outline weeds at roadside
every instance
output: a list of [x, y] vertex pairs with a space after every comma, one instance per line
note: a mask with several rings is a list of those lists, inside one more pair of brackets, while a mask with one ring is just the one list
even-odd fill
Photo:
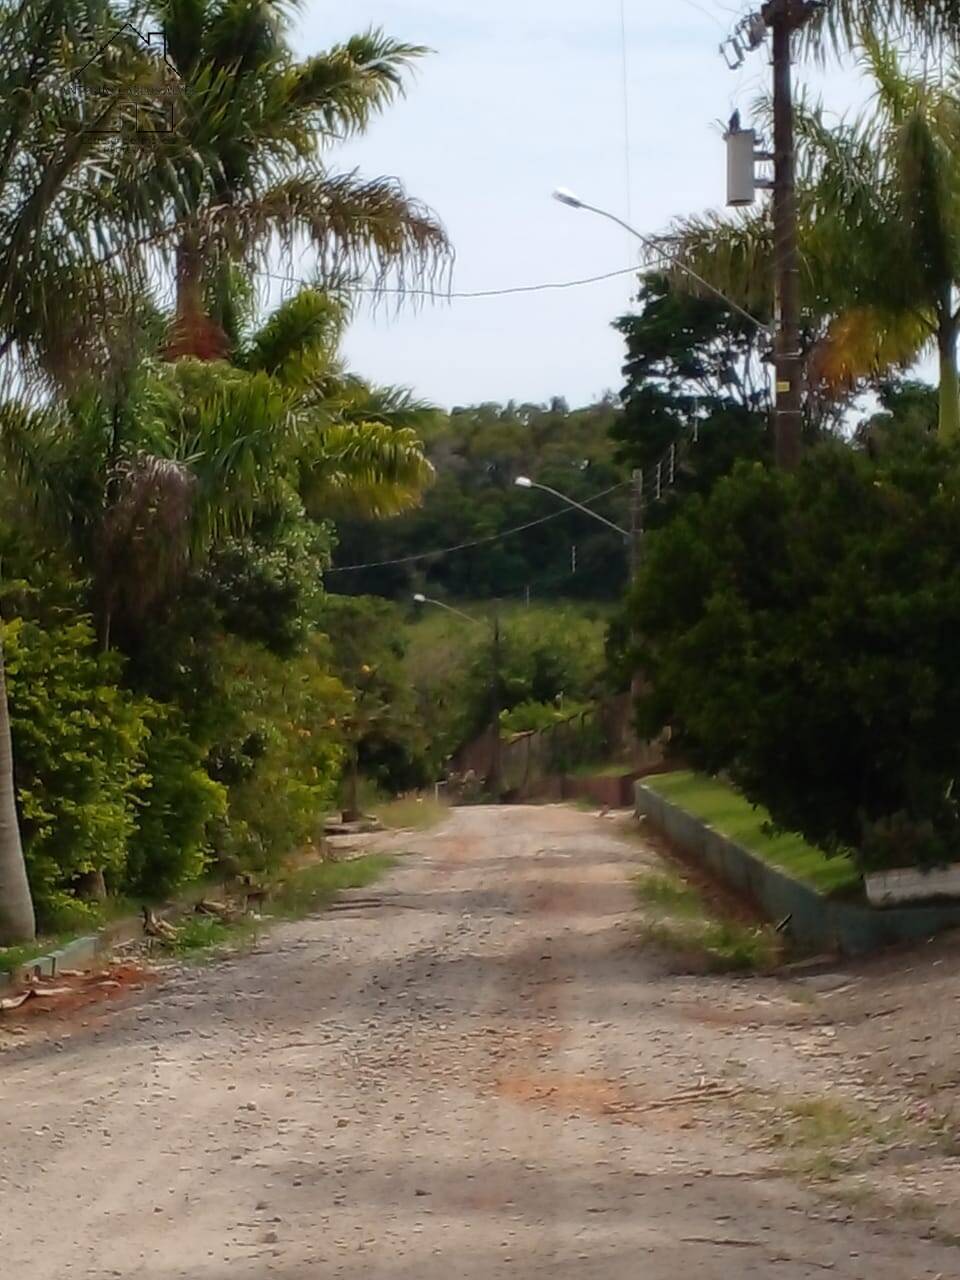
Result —
[[323, 862], [301, 867], [287, 878], [269, 898], [268, 913], [273, 916], [289, 919], [298, 918], [328, 905], [339, 891], [366, 887], [383, 876], [396, 863], [394, 858], [381, 855], [372, 855], [342, 862]]
[[827, 1183], [870, 1168], [910, 1137], [913, 1127], [906, 1115], [895, 1112], [881, 1114], [856, 1108], [843, 1099], [806, 1097], [787, 1099], [757, 1097], [742, 1104], [763, 1124], [764, 1144], [783, 1153], [788, 1171], [816, 1182]]
[[304, 866], [292, 872], [270, 895], [264, 916], [228, 921], [212, 916], [188, 916], [175, 926], [176, 934], [164, 943], [165, 949], [178, 956], [198, 957], [202, 954], [253, 941], [273, 922], [302, 918], [329, 905], [341, 890], [365, 887], [381, 877], [394, 865], [394, 858], [382, 856], [368, 856], [345, 862], [325, 862]]
[[635, 876], [635, 889], [640, 902], [649, 911], [641, 926], [641, 936], [647, 944], [683, 954], [702, 957], [710, 969], [716, 972], [738, 972], [761, 971], [774, 967], [781, 957], [781, 943], [775, 931], [768, 926], [746, 924], [737, 920], [715, 918], [698, 890], [677, 875], [669, 872], [644, 871]]
[[229, 923], [213, 917], [195, 916], [186, 918], [177, 928], [176, 936], [169, 941], [169, 950], [179, 956], [186, 956], [240, 942], [253, 938], [257, 930], [257, 921], [248, 920]]
[[437, 825], [448, 816], [450, 808], [448, 803], [430, 795], [404, 797], [379, 803], [373, 806], [373, 811], [385, 827], [395, 830], [427, 830]]

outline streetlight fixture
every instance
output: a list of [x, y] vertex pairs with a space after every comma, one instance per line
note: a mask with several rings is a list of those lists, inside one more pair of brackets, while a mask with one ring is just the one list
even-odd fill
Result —
[[770, 327], [726, 295], [675, 256], [668, 253], [662, 244], [645, 235], [621, 218], [609, 211], [593, 205], [581, 199], [569, 189], [560, 187], [554, 190], [552, 198], [571, 208], [587, 210], [616, 224], [640, 241], [646, 248], [672, 261], [674, 265], [715, 296], [731, 309], [757, 327], [759, 331], [772, 338], [774, 333]]
[[[501, 690], [501, 638], [499, 614], [495, 607], [492, 622], [492, 653], [491, 696], [493, 716], [493, 749], [488, 782], [496, 801], [500, 802], [502, 795], [502, 756], [500, 730]], [[442, 601], [429, 597], [422, 593], [415, 593], [412, 598], [417, 605], [431, 605], [445, 610], [477, 627], [485, 626], [480, 620]]]
[[514, 482], [516, 486], [525, 489], [538, 489], [550, 494], [571, 507], [579, 510], [618, 533], [628, 541], [632, 536], [630, 532], [568, 496], [549, 486], [534, 481], [530, 478], [525, 476], [517, 476]]
[[483, 624], [477, 619], [466, 613], [447, 604], [442, 601], [431, 598], [421, 593], [415, 593], [413, 597], [414, 602], [421, 605], [426, 604], [430, 604], [454, 614], [475, 626], [482, 626]]

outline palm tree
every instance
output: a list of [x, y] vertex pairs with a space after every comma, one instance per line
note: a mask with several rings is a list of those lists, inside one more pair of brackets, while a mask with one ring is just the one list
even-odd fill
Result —
[[430, 211], [409, 197], [395, 179], [334, 172], [324, 158], [329, 145], [364, 131], [373, 117], [403, 93], [406, 70], [427, 51], [370, 30], [303, 61], [294, 60], [288, 44], [288, 5], [281, 0], [157, 0], [155, 11], [166, 39], [167, 53], [182, 79], [182, 93], [176, 130], [156, 138], [151, 185], [155, 200], [169, 202], [171, 220], [176, 222], [176, 314], [167, 356], [224, 357], [234, 340], [230, 313], [223, 303], [223, 279], [239, 257], [250, 267], [267, 268], [276, 249], [310, 245], [317, 250], [325, 282], [369, 271], [377, 284], [429, 276], [445, 262], [450, 248], [442, 228]]
[[[957, 369], [957, 345], [960, 316], [956, 295], [960, 272], [960, 83], [906, 73], [891, 46], [866, 38], [861, 57], [876, 84], [873, 113], [828, 129], [819, 110], [801, 110], [798, 196], [804, 308], [818, 339], [810, 351], [811, 382], [836, 390], [897, 365], [908, 366], [928, 347], [937, 350], [940, 366], [940, 432], [945, 439], [960, 434], [960, 392]], [[729, 219], [714, 215], [680, 222], [668, 238], [682, 259], [744, 304], [763, 309], [771, 306], [774, 254], [771, 214], [766, 209]]]
[[109, 646], [115, 622], [142, 624], [161, 601], [168, 600], [187, 570], [201, 566], [222, 542], [247, 532], [258, 515], [299, 505], [304, 518], [326, 519], [348, 507], [375, 516], [391, 515], [415, 504], [433, 475], [419, 433], [435, 412], [400, 389], [374, 389], [344, 370], [336, 354], [346, 316], [345, 306], [307, 288], [275, 311], [263, 327], [238, 345], [234, 364], [183, 358], [171, 364], [145, 359], [120, 403], [101, 387], [88, 388], [39, 411], [9, 401], [0, 415], [0, 448], [23, 507], [69, 547], [92, 581], [95, 613], [102, 642]]
[[838, 52], [846, 51], [860, 43], [865, 33], [877, 36], [907, 34], [929, 43], [954, 41], [960, 33], [960, 0], [827, 0], [813, 9], [804, 29], [804, 36], [808, 46], [820, 53], [831, 47]]
[[[134, 108], [121, 93], [100, 97], [94, 118], [84, 114], [91, 101], [68, 91], [94, 49], [122, 27], [122, 15], [106, 0], [92, 6], [82, 0], [4, 0], [0, 5], [0, 135], [0, 358], [20, 386], [34, 377], [63, 380], [79, 365], [88, 371], [104, 364], [111, 318], [125, 315], [149, 282], [142, 246], [161, 233], [167, 212], [138, 198], [125, 202], [120, 192], [138, 193], [143, 152], [118, 146], [109, 129], [121, 126]], [[22, 853], [14, 794], [9, 722], [4, 683], [0, 677], [0, 944], [31, 939], [36, 929]], [[103, 84], [122, 85], [144, 73], [145, 60], [134, 39], [116, 39], [98, 72]]]
[[[77, 369], [105, 374], [112, 385], [101, 423], [112, 462], [103, 498], [116, 517], [104, 521], [101, 537], [134, 543], [140, 516], [168, 494], [167, 514], [188, 506], [182, 461], [145, 452], [143, 458], [120, 457], [119, 430], [128, 388], [138, 379], [139, 343], [129, 344], [130, 317], [149, 293], [152, 246], [166, 253], [175, 245], [178, 303], [168, 354], [223, 355], [230, 318], [215, 303], [236, 259], [263, 257], [277, 240], [289, 249], [303, 236], [318, 250], [327, 275], [372, 269], [375, 282], [429, 274], [446, 260], [448, 244], [436, 219], [391, 180], [331, 174], [320, 161], [321, 144], [359, 130], [403, 89], [403, 71], [424, 51], [370, 32], [305, 63], [295, 63], [285, 42], [284, 7], [275, 0], [171, 0], [156, 6], [183, 84], [177, 129], [149, 138], [150, 145], [124, 146], [106, 129], [142, 121], [134, 96], [114, 90], [152, 84], [157, 67], [132, 34], [116, 37], [125, 16], [107, 0], [0, 0], [0, 325], [0, 357], [12, 359], [18, 389], [26, 376], [70, 386]], [[0, 696], [0, 944], [31, 937], [33, 925], [17, 830], [5, 700]], [[64, 91], [80, 76], [94, 76], [94, 88], [110, 90], [99, 100]], [[61, 439], [55, 452], [59, 465], [70, 465]], [[90, 65], [90, 50], [109, 44], [107, 52]]]

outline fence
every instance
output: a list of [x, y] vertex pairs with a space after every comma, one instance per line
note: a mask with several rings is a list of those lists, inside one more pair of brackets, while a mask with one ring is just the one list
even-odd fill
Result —
[[[554, 793], [562, 794], [562, 778], [611, 760], [624, 760], [624, 771], [645, 770], [659, 763], [661, 752], [659, 745], [638, 742], [632, 730], [631, 719], [632, 700], [629, 694], [623, 694], [541, 730], [520, 734], [500, 743], [501, 784], [505, 795], [519, 798]], [[496, 761], [496, 737], [492, 726], [459, 751], [452, 762], [453, 769], [458, 775], [491, 781]]]

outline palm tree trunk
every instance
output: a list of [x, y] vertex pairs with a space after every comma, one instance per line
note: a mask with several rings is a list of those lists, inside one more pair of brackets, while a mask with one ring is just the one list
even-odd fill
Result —
[[32, 941], [36, 934], [36, 924], [31, 894], [22, 850], [15, 796], [12, 748], [8, 706], [4, 673], [2, 647], [0, 647], [0, 946]]
[[939, 437], [943, 442], [960, 438], [960, 380], [957, 367], [958, 322], [950, 313], [951, 309], [948, 303], [947, 314], [941, 316], [938, 338], [939, 356], [939, 401], [940, 405], [939, 422]]
[[199, 235], [195, 228], [184, 232], [177, 249], [176, 282], [176, 312], [174, 325], [165, 350], [165, 358], [171, 361], [184, 357], [206, 360], [224, 359], [229, 351], [229, 341], [222, 327], [210, 316], [205, 303], [203, 283], [204, 258]]

